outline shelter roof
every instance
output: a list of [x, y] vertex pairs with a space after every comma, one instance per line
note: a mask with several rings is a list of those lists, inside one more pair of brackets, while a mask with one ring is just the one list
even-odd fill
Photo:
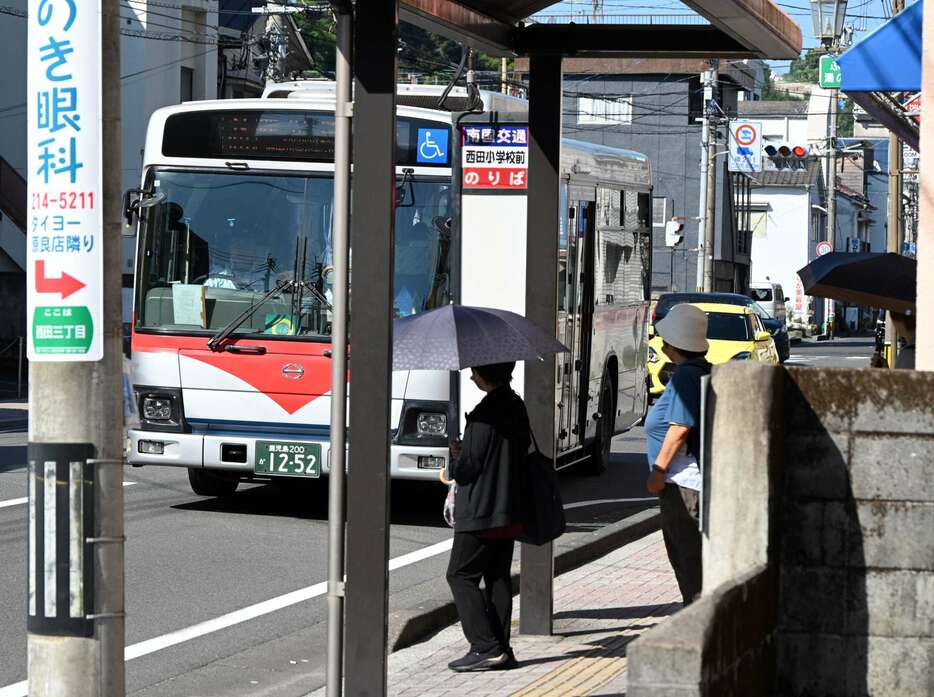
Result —
[[796, 58], [800, 52], [802, 43], [800, 27], [771, 0], [685, 0], [685, 4], [709, 21], [711, 26], [659, 25], [582, 25], [573, 23], [537, 24], [528, 20], [536, 13], [557, 4], [559, 0], [400, 0], [400, 12], [403, 19], [440, 34], [448, 36], [490, 53], [520, 55], [538, 52], [565, 55], [708, 55], [712, 57], [755, 56], [766, 58]]

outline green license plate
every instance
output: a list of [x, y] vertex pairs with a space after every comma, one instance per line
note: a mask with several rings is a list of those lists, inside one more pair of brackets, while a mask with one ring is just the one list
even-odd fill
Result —
[[258, 474], [285, 476], [291, 476], [320, 477], [321, 444], [315, 443], [285, 442], [269, 441], [257, 441], [256, 447], [254, 471]]

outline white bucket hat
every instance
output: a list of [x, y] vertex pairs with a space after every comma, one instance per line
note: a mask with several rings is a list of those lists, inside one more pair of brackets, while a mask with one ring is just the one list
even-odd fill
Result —
[[699, 308], [688, 304], [680, 304], [673, 307], [664, 318], [656, 322], [656, 330], [665, 342], [674, 347], [683, 351], [699, 353], [706, 353], [710, 347], [706, 337], [708, 325], [708, 319], [706, 313]]

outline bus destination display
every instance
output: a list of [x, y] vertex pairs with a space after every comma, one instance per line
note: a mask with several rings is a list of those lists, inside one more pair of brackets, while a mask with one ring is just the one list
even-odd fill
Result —
[[[240, 110], [198, 111], [174, 114], [166, 119], [162, 146], [163, 156], [180, 158], [258, 160], [310, 162], [334, 162], [334, 113], [316, 111], [286, 110]], [[396, 122], [397, 166], [450, 167], [450, 125], [441, 122], [401, 117]]]

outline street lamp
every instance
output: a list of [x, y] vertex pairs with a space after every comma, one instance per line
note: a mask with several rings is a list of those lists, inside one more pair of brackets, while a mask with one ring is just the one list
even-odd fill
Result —
[[847, 0], [811, 0], [811, 11], [814, 35], [826, 46], [832, 46], [842, 34], [847, 5]]

